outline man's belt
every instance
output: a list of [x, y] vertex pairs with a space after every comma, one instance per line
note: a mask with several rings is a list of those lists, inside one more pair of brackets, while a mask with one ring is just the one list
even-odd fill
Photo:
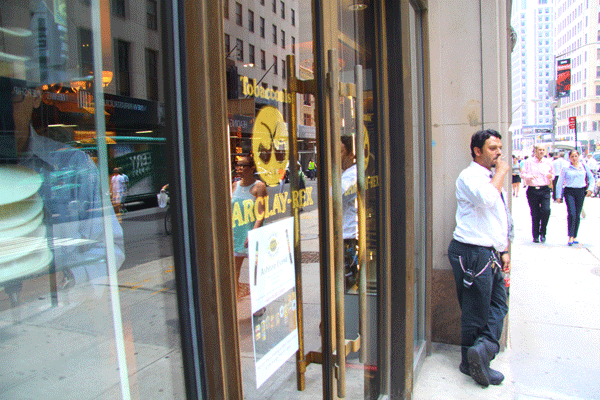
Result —
[[538, 190], [542, 189], [549, 188], [549, 185], [546, 185], [542, 186], [530, 186], [528, 187], [534, 189]]

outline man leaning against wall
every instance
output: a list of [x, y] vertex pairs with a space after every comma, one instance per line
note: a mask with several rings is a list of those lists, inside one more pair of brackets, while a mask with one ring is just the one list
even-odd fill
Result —
[[473, 160], [467, 168], [462, 171], [456, 182], [456, 194], [457, 202], [456, 221], [457, 225], [448, 249], [448, 255], [454, 274], [458, 298], [461, 309], [461, 343], [462, 359], [458, 369], [463, 373], [469, 375], [482, 386], [498, 385], [505, 379], [503, 374], [490, 368], [490, 362], [500, 350], [499, 342], [503, 328], [504, 319], [508, 311], [507, 295], [502, 272], [510, 273], [509, 243], [513, 235], [513, 226], [506, 202], [507, 197], [503, 188], [504, 180], [510, 169], [509, 165], [502, 157], [501, 135], [497, 131], [489, 129], [480, 131], [472, 135], [470, 148]]

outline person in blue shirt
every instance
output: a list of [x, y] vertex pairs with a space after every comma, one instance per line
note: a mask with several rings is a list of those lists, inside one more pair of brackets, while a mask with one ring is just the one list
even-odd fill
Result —
[[[40, 219], [39, 228], [19, 239], [26, 241], [36, 240], [49, 242], [44, 251], [50, 252], [48, 257], [32, 260], [31, 256], [15, 256], [10, 261], [2, 262], [8, 258], [4, 253], [0, 265], [0, 284], [11, 298], [13, 307], [19, 306], [24, 280], [44, 274], [54, 274], [53, 270], [62, 275], [58, 283], [58, 290], [65, 291], [78, 284], [88, 284], [91, 293], [97, 297], [101, 296], [108, 282], [108, 259], [114, 259], [116, 270], [120, 268], [125, 258], [123, 232], [112, 209], [103, 209], [99, 170], [87, 153], [54, 139], [47, 119], [55, 115], [51, 106], [43, 103], [41, 85], [24, 80], [0, 77], [0, 144], [0, 169], [5, 176], [13, 176], [15, 171], [23, 171], [41, 182], [35, 193], [36, 210]], [[17, 210], [28, 209], [33, 202], [32, 197], [12, 205]], [[105, 229], [110, 229], [113, 252], [109, 255]], [[23, 217], [11, 215], [23, 225], [32, 223], [24, 213]], [[3, 187], [6, 193], [18, 186], [19, 182], [13, 180], [11, 187]], [[8, 215], [1, 214], [0, 226], [6, 225]], [[7, 232], [2, 238], [10, 237]]]
[[577, 238], [578, 230], [580, 223], [581, 213], [583, 206], [585, 197], [591, 196], [595, 183], [594, 177], [590, 170], [580, 161], [578, 151], [572, 150], [569, 154], [570, 164], [563, 168], [557, 182], [557, 201], [562, 203], [563, 193], [567, 208], [568, 216], [568, 245], [571, 246], [578, 243]]

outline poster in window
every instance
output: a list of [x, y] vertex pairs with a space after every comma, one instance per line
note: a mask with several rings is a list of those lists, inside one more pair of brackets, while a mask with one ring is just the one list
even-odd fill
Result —
[[252, 316], [252, 333], [254, 348], [256, 383], [257, 389], [282, 365], [298, 351], [298, 333], [297, 324], [294, 249], [293, 245], [294, 223], [292, 216], [262, 227], [249, 231], [248, 240], [250, 274], [249, 278]]
[[571, 64], [570, 59], [557, 60], [557, 89], [556, 94], [558, 98], [563, 97], [567, 97], [570, 95], [571, 77]]

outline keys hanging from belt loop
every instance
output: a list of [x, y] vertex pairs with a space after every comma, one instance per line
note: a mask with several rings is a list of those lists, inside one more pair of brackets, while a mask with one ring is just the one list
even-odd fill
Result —
[[483, 273], [489, 266], [494, 264], [495, 260], [494, 252], [493, 251], [488, 262], [485, 266], [480, 272], [476, 274], [470, 269], [465, 269], [462, 260], [462, 256], [459, 256], [459, 261], [461, 268], [464, 272], [463, 279], [463, 285], [467, 290], [471, 287], [475, 279]]

